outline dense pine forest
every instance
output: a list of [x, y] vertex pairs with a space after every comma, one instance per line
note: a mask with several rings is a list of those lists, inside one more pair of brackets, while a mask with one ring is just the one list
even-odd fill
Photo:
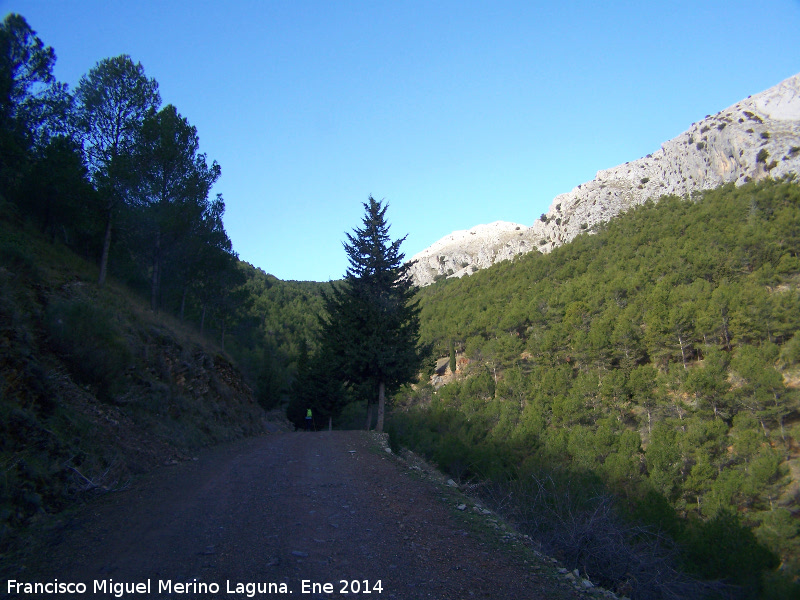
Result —
[[[454, 356], [444, 370], [446, 385], [423, 384], [400, 396], [391, 426], [399, 442], [424, 452], [461, 481], [506, 486], [507, 495], [524, 481], [558, 481], [567, 471], [580, 486], [613, 494], [622, 508], [670, 535], [684, 550], [682, 568], [708, 579], [723, 579], [756, 589], [758, 569], [778, 566], [797, 576], [800, 551], [798, 504], [800, 497], [800, 338], [800, 187], [797, 183], [767, 181], [737, 187], [731, 185], [687, 199], [666, 197], [636, 209], [548, 255], [530, 254], [463, 279], [440, 282], [420, 291], [423, 341], [436, 347], [438, 357]], [[577, 543], [559, 548], [578, 564], [590, 558]]]

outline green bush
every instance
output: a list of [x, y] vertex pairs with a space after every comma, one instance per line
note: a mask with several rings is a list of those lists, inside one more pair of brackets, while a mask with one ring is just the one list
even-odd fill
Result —
[[782, 347], [780, 355], [780, 361], [786, 366], [796, 365], [796, 364], [800, 363], [800, 335], [796, 334]]
[[28, 246], [21, 237], [4, 229], [3, 235], [0, 239], [0, 263], [13, 267], [17, 270], [22, 270], [26, 272], [31, 272], [34, 268], [34, 261], [33, 257], [30, 253]]
[[124, 339], [117, 330], [113, 319], [108, 311], [93, 303], [79, 299], [53, 301], [46, 309], [46, 326], [55, 350], [67, 364], [71, 373], [79, 383], [95, 387], [100, 398], [107, 401], [112, 400], [115, 394], [119, 392], [124, 380], [124, 375], [131, 362], [131, 355]]
[[757, 594], [761, 588], [761, 572], [776, 568], [779, 563], [778, 557], [758, 543], [752, 531], [744, 526], [736, 515], [727, 511], [720, 511], [715, 517], [707, 521], [695, 520], [690, 522], [681, 541], [684, 548], [684, 568], [708, 579], [721, 579], [744, 588], [752, 595]]

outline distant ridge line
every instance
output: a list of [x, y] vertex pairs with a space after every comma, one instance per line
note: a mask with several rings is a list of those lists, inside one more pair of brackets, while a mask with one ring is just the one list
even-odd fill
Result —
[[449, 234], [414, 256], [410, 271], [416, 285], [426, 286], [443, 277], [461, 277], [515, 256], [536, 250], [546, 253], [636, 205], [667, 195], [687, 196], [732, 182], [737, 185], [770, 177], [776, 179], [800, 173], [800, 72], [762, 92], [749, 97], [694, 124], [680, 135], [663, 143], [659, 149], [643, 158], [597, 172], [594, 179], [554, 198], [547, 213], [530, 226], [500, 221]]

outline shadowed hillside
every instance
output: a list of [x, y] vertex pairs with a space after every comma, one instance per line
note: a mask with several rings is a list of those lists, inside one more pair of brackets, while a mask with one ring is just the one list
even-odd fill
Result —
[[248, 385], [224, 353], [175, 319], [149, 311], [144, 301], [113, 282], [101, 289], [96, 283], [97, 269], [62, 246], [50, 244], [16, 218], [11, 207], [4, 203], [0, 231], [0, 425], [2, 431], [0, 453], [3, 476], [0, 480], [0, 523], [4, 542], [12, 530], [97, 493], [124, 488], [131, 477], [154, 467], [189, 458], [198, 447], [265, 431], [266, 418]]

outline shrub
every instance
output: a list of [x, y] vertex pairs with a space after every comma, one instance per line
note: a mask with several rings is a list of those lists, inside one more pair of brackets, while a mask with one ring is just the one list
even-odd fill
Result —
[[800, 363], [800, 334], [796, 332], [791, 339], [782, 347], [780, 355], [780, 360], [784, 367]]
[[580, 473], [551, 470], [538, 470], [504, 483], [493, 483], [483, 487], [483, 496], [494, 509], [518, 524], [520, 530], [534, 538], [546, 554], [559, 557], [569, 569], [576, 568], [593, 581], [631, 597], [647, 599], [678, 598], [700, 598], [708, 587], [676, 570], [677, 551], [660, 532], [633, 524], [622, 516], [616, 501], [604, 488], [598, 477], [590, 473]]
[[48, 306], [46, 312], [46, 322], [48, 333], [56, 350], [67, 364], [72, 374], [79, 383], [95, 386], [101, 399], [110, 400], [124, 380], [122, 376], [131, 361], [130, 353], [123, 339], [116, 329], [112, 318], [107, 311], [90, 302], [79, 299], [55, 301]]
[[760, 572], [777, 567], [779, 562], [776, 556], [758, 543], [752, 531], [741, 524], [737, 516], [726, 511], [720, 511], [716, 516], [708, 521], [694, 521], [682, 540], [684, 547], [686, 568], [691, 570], [704, 577], [714, 579], [725, 579], [729, 582], [747, 588], [752, 594], [760, 588]]
[[35, 269], [34, 260], [27, 245], [21, 236], [11, 234], [0, 239], [0, 262], [6, 265], [15, 267], [20, 270], [26, 272], [31, 272]]
[[758, 153], [756, 157], [756, 162], [759, 163], [766, 163], [766, 161], [769, 156], [769, 155], [768, 151], [764, 148], [762, 148]]

